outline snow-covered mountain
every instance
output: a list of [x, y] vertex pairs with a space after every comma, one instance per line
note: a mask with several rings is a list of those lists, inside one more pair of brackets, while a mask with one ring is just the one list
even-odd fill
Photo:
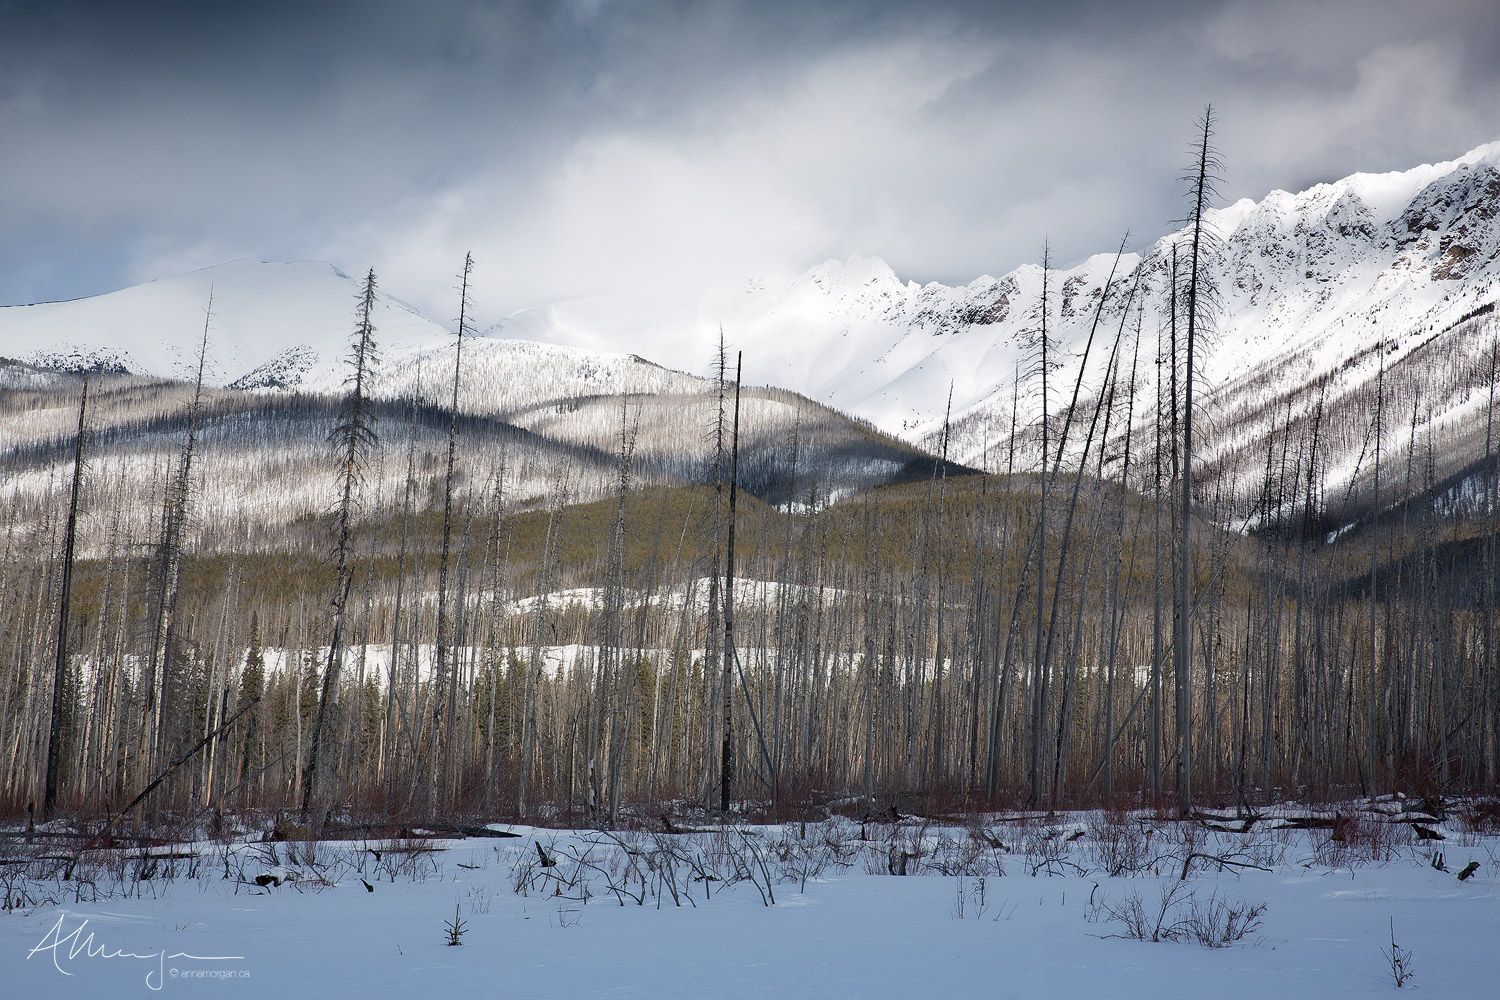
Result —
[[[1319, 447], [1326, 487], [1353, 495], [1368, 466], [1374, 380], [1384, 367], [1401, 420], [1385, 421], [1385, 444], [1425, 442], [1442, 454], [1438, 480], [1472, 457], [1490, 309], [1500, 292], [1500, 142], [1452, 160], [1389, 174], [1358, 174], [1296, 194], [1278, 191], [1211, 212], [1209, 222], [1219, 241], [1206, 266], [1221, 302], [1200, 355], [1204, 408], [1203, 454], [1212, 460], [1253, 453], [1279, 427], [1300, 427], [1317, 412], [1338, 415]], [[746, 381], [790, 388], [935, 451], [952, 392], [951, 454], [960, 462], [994, 465], [1010, 427], [1012, 390], [1041, 322], [1042, 268], [1033, 264], [957, 287], [904, 281], [878, 258], [825, 262], [788, 281], [750, 280], [731, 291], [700, 294], [685, 288], [680, 303], [667, 310], [600, 298], [519, 311], [469, 343], [463, 408], [518, 419], [567, 398], [701, 393], [702, 380], [642, 359], [705, 371], [721, 325], [732, 350], [744, 350]], [[359, 281], [326, 264], [239, 261], [87, 299], [0, 309], [0, 354], [38, 365], [102, 367], [169, 377], [191, 372], [210, 294], [210, 375], [217, 384], [234, 387], [332, 389], [340, 384]], [[1122, 376], [1135, 367], [1141, 388], [1134, 419], [1152, 411], [1158, 334], [1165, 322], [1172, 249], [1184, 236], [1174, 232], [1133, 253], [1105, 253], [1047, 273], [1047, 326], [1061, 362], [1047, 400], [1053, 412], [1069, 401], [1091, 330], [1099, 334], [1082, 381], [1085, 397], [1099, 386], [1110, 342], [1123, 329]], [[396, 396], [423, 384], [423, 395], [438, 402], [452, 343], [452, 332], [383, 294], [375, 318], [386, 367], [377, 392]], [[1017, 406], [1023, 426], [1039, 412], [1041, 399], [1028, 381]]]
[[[208, 316], [209, 349], [206, 376], [217, 385], [288, 387], [335, 378], [347, 346], [362, 282], [325, 263], [308, 261], [274, 264], [241, 260], [78, 300], [0, 308], [0, 354], [36, 365], [125, 371], [161, 377], [191, 378], [195, 374], [199, 342]], [[399, 300], [381, 294], [374, 318], [385, 345], [413, 345], [444, 337], [445, 330]]]
[[[1212, 211], [1207, 219], [1218, 241], [1206, 268], [1219, 297], [1213, 330], [1200, 348], [1199, 371], [1207, 427], [1200, 442], [1210, 460], [1251, 453], [1277, 428], [1305, 424], [1314, 412], [1339, 415], [1339, 427], [1324, 429], [1319, 460], [1327, 489], [1355, 493], [1368, 470], [1375, 380], [1383, 366], [1401, 401], [1384, 400], [1405, 417], [1382, 422], [1386, 445], [1433, 442], [1439, 481], [1472, 456], [1481, 377], [1478, 354], [1490, 343], [1485, 313], [1500, 295], [1500, 143], [1492, 143], [1453, 160], [1388, 174], [1358, 174], [1295, 194], [1279, 191]], [[957, 287], [904, 281], [879, 259], [824, 262], [786, 284], [751, 282], [733, 294], [710, 296], [673, 318], [629, 324], [632, 349], [648, 356], [681, 356], [711, 340], [720, 322], [755, 377], [793, 388], [935, 450], [952, 386], [951, 454], [970, 465], [997, 464], [1010, 425], [1013, 387], [1041, 323], [1042, 268], [1033, 264]], [[1166, 235], [1138, 252], [1100, 255], [1048, 273], [1047, 327], [1062, 365], [1048, 393], [1051, 410], [1067, 405], [1096, 315], [1098, 334], [1083, 387], [1097, 387], [1114, 334], [1125, 329], [1123, 375], [1135, 365], [1142, 395], [1135, 405], [1136, 420], [1152, 411], [1158, 331], [1166, 322], [1172, 246], [1184, 247], [1184, 232]], [[609, 312], [602, 303], [570, 303], [521, 313], [502, 324], [502, 333], [597, 348], [622, 331], [601, 321]], [[1023, 426], [1040, 412], [1039, 393], [1028, 381], [1017, 406]]]
[[[206, 318], [208, 394], [199, 432], [204, 529], [237, 524], [242, 534], [316, 514], [329, 507], [326, 439], [336, 413], [362, 283], [327, 264], [238, 261], [88, 299], [0, 309], [0, 391], [0, 443], [0, 499], [43, 502], [58, 465], [70, 454], [79, 381], [65, 371], [101, 371], [89, 406], [94, 456], [107, 473], [103, 507], [115, 496], [145, 495], [181, 447], [192, 386], [174, 380], [194, 377]], [[459, 403], [467, 415], [460, 451], [464, 481], [489, 490], [503, 473], [505, 494], [523, 504], [558, 495], [585, 501], [604, 495], [617, 481], [621, 432], [633, 439], [632, 477], [638, 485], [681, 485], [698, 481], [712, 446], [713, 383], [627, 354], [521, 340], [476, 336], [465, 339]], [[743, 400], [742, 483], [761, 498], [785, 503], [929, 475], [931, 461], [914, 448], [794, 393], [758, 387]], [[391, 457], [411, 439], [420, 469], [445, 458], [456, 337], [400, 301], [381, 294], [373, 315], [381, 361], [373, 386], [375, 424], [385, 449], [369, 471], [368, 484], [375, 505], [399, 503], [408, 466]], [[798, 458], [783, 446], [796, 437]]]
[[[216, 386], [245, 389], [337, 390], [347, 375], [346, 359], [364, 282], [320, 261], [273, 263], [239, 260], [85, 299], [0, 308], [0, 354], [37, 367], [113, 371], [167, 378], [193, 379], [205, 321], [209, 327], [205, 380]], [[568, 346], [477, 337], [467, 342], [461, 406], [474, 412], [503, 413], [564, 395], [701, 391], [703, 382], [616, 351], [591, 351]], [[450, 377], [454, 334], [404, 302], [381, 291], [372, 317], [383, 362], [376, 392], [382, 395], [409, 393], [421, 383], [424, 395], [437, 400], [439, 386]]]

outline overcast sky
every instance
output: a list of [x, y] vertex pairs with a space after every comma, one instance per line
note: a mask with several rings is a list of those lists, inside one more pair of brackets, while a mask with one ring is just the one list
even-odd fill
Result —
[[1044, 237], [1062, 262], [1114, 247], [1127, 227], [1143, 246], [1182, 213], [1182, 174], [1195, 117], [1214, 103], [1231, 198], [1452, 157], [1500, 136], [1500, 5], [1491, 0], [1164, 2], [689, 3], [580, 0], [555, 2], [95, 2], [0, 0], [0, 304], [86, 295], [240, 257], [327, 260], [354, 274], [374, 265], [384, 287], [444, 322], [456, 312], [452, 289], [466, 249], [474, 251], [481, 323], [526, 306], [627, 287], [697, 289], [714, 280], [793, 273], [831, 256], [881, 255], [905, 278], [960, 282], [1038, 259]]

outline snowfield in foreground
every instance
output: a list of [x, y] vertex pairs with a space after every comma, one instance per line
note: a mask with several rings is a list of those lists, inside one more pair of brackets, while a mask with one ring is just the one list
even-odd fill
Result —
[[82, 867], [67, 881], [18, 836], [2, 842], [0, 958], [8, 996], [122, 997], [150, 995], [292, 997], [1099, 997], [1373, 997], [1393, 994], [1391, 934], [1422, 997], [1493, 997], [1500, 979], [1500, 838], [1450, 822], [1426, 828], [1445, 840], [1422, 840], [1412, 816], [1371, 805], [1329, 829], [1283, 829], [1286, 816], [1333, 818], [1289, 807], [1237, 834], [1132, 815], [1077, 814], [1054, 822], [1038, 816], [960, 827], [844, 821], [668, 834], [504, 828], [512, 837], [370, 839], [319, 843], [223, 840], [152, 853], [180, 855], [143, 860], [139, 849]]

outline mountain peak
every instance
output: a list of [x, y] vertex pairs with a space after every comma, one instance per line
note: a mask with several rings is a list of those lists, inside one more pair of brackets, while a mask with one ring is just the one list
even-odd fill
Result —
[[825, 295], [836, 296], [886, 284], [902, 285], [902, 281], [882, 258], [852, 255], [844, 259], [832, 258], [812, 267], [799, 279], [812, 285]]

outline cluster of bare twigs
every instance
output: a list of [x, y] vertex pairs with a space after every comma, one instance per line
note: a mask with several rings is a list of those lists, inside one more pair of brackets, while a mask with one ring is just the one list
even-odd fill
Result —
[[1222, 948], [1241, 941], [1257, 929], [1267, 908], [1264, 903], [1250, 903], [1214, 888], [1205, 900], [1191, 881], [1179, 879], [1161, 883], [1157, 905], [1148, 905], [1139, 890], [1128, 891], [1119, 902], [1112, 903], [1102, 895], [1091, 905], [1091, 917], [1096, 920], [1102, 915], [1123, 926], [1123, 933], [1115, 935], [1141, 941], [1193, 943], [1212, 948]]
[[806, 836], [807, 823], [772, 831], [746, 826], [730, 826], [688, 834], [598, 831], [567, 840], [555, 836], [536, 839], [516, 856], [511, 869], [511, 884], [516, 893], [585, 903], [601, 896], [613, 898], [620, 905], [670, 902], [673, 906], [698, 905], [693, 892], [700, 889], [704, 901], [743, 882], [755, 887], [765, 906], [775, 905], [775, 887], [791, 883], [801, 891], [832, 868], [851, 868], [857, 849], [815, 824], [813, 837]]
[[233, 893], [314, 892], [359, 880], [371, 892], [372, 882], [425, 881], [440, 874], [436, 847], [424, 839], [412, 837], [373, 841], [329, 841], [303, 837], [281, 841], [269, 831], [257, 838], [241, 836], [169, 840], [144, 838], [134, 845], [72, 845], [56, 835], [16, 836], [0, 840], [0, 912], [25, 911], [48, 905], [89, 903], [112, 899], [157, 898], [177, 883], [213, 884]]

